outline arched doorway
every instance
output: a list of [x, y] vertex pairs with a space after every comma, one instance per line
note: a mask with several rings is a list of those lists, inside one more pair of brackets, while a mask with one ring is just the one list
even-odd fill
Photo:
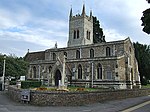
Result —
[[55, 75], [54, 79], [55, 77], [55, 86], [58, 86], [59, 84], [59, 80], [61, 80], [61, 76], [62, 78], [60, 70], [56, 70]]

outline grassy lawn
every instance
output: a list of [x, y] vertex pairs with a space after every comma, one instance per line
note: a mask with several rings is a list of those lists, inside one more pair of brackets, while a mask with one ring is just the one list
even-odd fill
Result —
[[142, 85], [142, 88], [150, 88], [150, 84], [146, 84], [148, 85]]

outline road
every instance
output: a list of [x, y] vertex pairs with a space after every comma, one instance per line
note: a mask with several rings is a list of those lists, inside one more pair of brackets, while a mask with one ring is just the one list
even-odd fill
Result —
[[37, 106], [32, 106], [29, 104], [23, 104], [14, 102], [8, 98], [6, 94], [5, 93], [0, 91], [0, 112], [127, 112], [125, 111], [129, 112], [129, 110], [132, 110], [132, 112], [150, 112], [150, 96], [147, 96], [135, 98], [131, 98], [120, 100], [111, 101], [101, 102], [93, 104], [81, 106], [63, 106], [59, 107], [55, 106], [41, 106], [43, 107]]

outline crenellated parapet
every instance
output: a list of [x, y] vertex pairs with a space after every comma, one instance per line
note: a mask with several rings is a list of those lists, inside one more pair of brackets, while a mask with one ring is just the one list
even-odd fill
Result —
[[90, 16], [86, 15], [85, 9], [85, 5], [83, 5], [82, 13], [80, 15], [79, 13], [75, 15], [73, 15], [72, 9], [71, 7], [70, 14], [70, 20], [74, 20], [83, 18], [87, 19], [92, 22], [93, 22], [92, 13], [92, 11], [90, 11]]

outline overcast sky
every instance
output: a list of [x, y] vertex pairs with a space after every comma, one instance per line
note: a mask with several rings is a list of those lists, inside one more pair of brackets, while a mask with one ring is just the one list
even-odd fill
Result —
[[[81, 12], [83, 4], [83, 0], [0, 0], [0, 53], [11, 54], [15, 54], [16, 56], [23, 57], [27, 53], [27, 49], [30, 49], [30, 52], [34, 52], [48, 49], [53, 48], [56, 42], [57, 42], [59, 48], [67, 46], [68, 36], [68, 17], [71, 6], [72, 6], [74, 15]], [[133, 43], [137, 41], [143, 44], [150, 44], [150, 36], [142, 31], [141, 23], [140, 19], [144, 10], [150, 7], [150, 4], [147, 3], [146, 0], [84, 0], [86, 8], [86, 13], [88, 16], [91, 9], [93, 11], [93, 15], [97, 17], [100, 21], [101, 27], [103, 28], [104, 34], [106, 37], [106, 41], [112, 41], [121, 40], [130, 37]]]

